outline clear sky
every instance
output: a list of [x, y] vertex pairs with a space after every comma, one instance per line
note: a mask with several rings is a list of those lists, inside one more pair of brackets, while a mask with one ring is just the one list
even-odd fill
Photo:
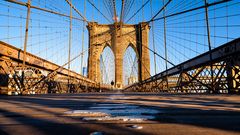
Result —
[[[183, 14], [167, 17], [165, 22], [167, 54], [167, 59], [173, 63], [178, 64], [205, 52], [208, 51], [208, 45], [206, 24], [205, 15], [205, 8]], [[68, 55], [69, 35], [69, 18], [40, 11], [35, 9], [31, 9], [28, 44], [27, 51], [58, 64], [61, 65], [67, 62]], [[209, 18], [211, 45], [214, 48], [227, 42], [239, 37], [240, 33], [240, 1], [234, 0], [233, 1], [209, 7]], [[26, 15], [26, 7], [0, 0], [0, 40], [23, 49]], [[124, 19], [124, 23], [133, 24], [138, 24], [139, 22], [148, 21], [163, 7], [163, 0], [126, 0]], [[109, 1], [107, 0], [72, 0], [73, 4], [88, 21], [94, 21], [103, 24], [113, 23], [113, 19]], [[83, 58], [83, 66], [87, 66], [88, 33], [86, 27], [87, 24], [73, 18], [71, 57], [75, 56], [82, 52], [82, 44], [85, 51]], [[153, 23], [149, 23], [151, 27], [149, 35], [149, 48], [153, 50], [163, 57], [165, 57], [164, 40], [164, 26], [163, 11], [155, 18], [161, 18]], [[204, 0], [174, 0], [165, 8], [165, 16], [167, 16], [204, 5]], [[70, 8], [65, 0], [32, 0], [32, 5], [36, 6], [68, 15], [70, 14]], [[138, 69], [134, 61], [135, 55], [132, 49], [127, 51], [125, 58], [125, 63], [129, 63], [124, 68], [128, 77], [133, 71], [135, 75]], [[165, 61], [156, 55], [156, 74], [166, 69]], [[71, 69], [77, 72], [81, 71], [80, 65], [81, 61], [81, 56], [71, 64]], [[151, 66], [150, 74], [155, 75], [154, 54], [150, 52]], [[114, 76], [111, 64], [104, 63], [108, 71], [108, 76]], [[121, 9], [121, 0], [116, 0], [116, 6], [117, 14], [119, 18]], [[111, 54], [111, 50], [107, 50], [103, 57], [104, 61], [110, 63], [111, 57], [105, 57]], [[82, 19], [74, 10], [72, 15], [77, 18]], [[220, 0], [209, 0], [210, 4]], [[137, 12], [145, 2], [147, 4], [138, 12]], [[27, 0], [19, 0], [17, 1], [27, 2]], [[95, 5], [97, 9], [92, 6], [91, 3]], [[167, 68], [172, 67], [168, 63]], [[87, 13], [84, 15], [84, 8]], [[84, 2], [86, 6], [84, 7]]]

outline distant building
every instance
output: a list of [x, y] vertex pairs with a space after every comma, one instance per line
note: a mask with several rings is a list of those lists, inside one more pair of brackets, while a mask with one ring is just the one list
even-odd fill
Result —
[[128, 79], [128, 84], [132, 84], [138, 82], [138, 77], [136, 76], [130, 76]]
[[82, 71], [82, 75], [85, 76], [87, 76], [87, 67], [83, 67]]

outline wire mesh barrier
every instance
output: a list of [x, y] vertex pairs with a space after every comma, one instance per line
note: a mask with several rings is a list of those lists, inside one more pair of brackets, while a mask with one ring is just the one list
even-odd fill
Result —
[[[0, 52], [0, 92], [12, 94], [58, 93], [100, 91], [100, 89], [109, 90], [117, 88], [122, 88], [127, 91], [175, 92], [184, 93], [239, 93], [240, 86], [239, 83], [239, 47], [240, 24], [239, 20], [240, 14], [240, 2], [227, 0], [183, 0], [179, 1], [167, 0], [160, 1], [148, 0], [104, 0], [100, 1], [96, 0], [84, 0], [80, 1], [72, 0], [5, 0], [0, 2], [0, 42], [1, 49]], [[93, 30], [88, 24], [94, 24], [95, 22], [100, 26]], [[90, 57], [94, 55], [100, 55], [92, 63]], [[93, 37], [89, 31], [101, 32]], [[90, 45], [97, 49], [92, 53]], [[108, 25], [109, 30], [105, 31], [105, 25]], [[127, 47], [118, 48], [125, 43]], [[105, 48], [107, 43], [109, 47]]]

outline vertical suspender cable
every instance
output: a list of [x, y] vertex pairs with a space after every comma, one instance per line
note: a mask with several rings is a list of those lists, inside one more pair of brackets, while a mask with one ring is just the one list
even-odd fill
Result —
[[124, 9], [125, 8], [124, 5], [125, 1], [123, 0], [122, 1], [121, 11], [120, 20], [120, 38], [122, 38], [122, 29], [123, 23]]
[[[163, 0], [163, 7], [164, 5], [163, 9], [164, 7], [163, 11], [164, 23], [164, 42], [165, 56], [165, 60], [166, 72], [168, 68], [167, 63], [168, 65], [167, 58], [167, 49], [166, 34], [166, 21], [165, 12], [166, 8], [164, 4], [165, 2], [164, 1], [166, 0]], [[167, 89], [169, 88], [168, 83], [168, 74], [166, 77], [166, 81]]]
[[113, 0], [113, 4], [114, 12], [114, 21], [117, 22], [118, 21], [117, 17], [116, 6], [116, 2], [117, 1]]
[[212, 50], [211, 46], [210, 31], [208, 17], [208, 5], [207, 0], [205, 0], [205, 16], [206, 24], [207, 28], [206, 26], [207, 30], [208, 41], [209, 53], [210, 61], [211, 75], [211, 91], [212, 89], [214, 93], [215, 91], [213, 85], [214, 81], [213, 83], [214, 80], [213, 73], [213, 67], [212, 63], [213, 65], [212, 60], [212, 51], [210, 50]]
[[[83, 53], [84, 47], [84, 41], [85, 27], [85, 21], [83, 21], [83, 25], [82, 38], [82, 51]], [[83, 68], [83, 62], [84, 54], [82, 53], [81, 60], [81, 64], [80, 68], [82, 68], [80, 70], [83, 76], [84, 75], [83, 71], [84, 73]], [[86, 15], [86, 0], [84, 0], [84, 18]]]
[[[154, 74], [156, 74], [156, 55], [155, 51], [156, 53], [155, 42], [154, 29], [154, 21], [150, 22], [152, 23], [152, 39], [154, 54]], [[151, 16], [152, 18], [153, 16], [152, 4], [152, 0], [150, 0]]]
[[121, 11], [120, 19], [120, 23], [124, 22], [123, 21], [124, 11], [125, 6], [124, 5], [125, 1], [123, 0], [122, 0]]
[[226, 30], [227, 34], [226, 32], [227, 36], [226, 34], [227, 39], [227, 43], [229, 41], [228, 30], [228, 3], [226, 3], [226, 27], [227, 25]]
[[10, 8], [9, 10], [10, 6], [8, 4], [8, 13], [7, 22], [8, 26], [7, 33], [7, 41], [9, 44], [9, 20], [10, 16], [9, 18], [10, 14], [9, 12]]
[[25, 90], [23, 83], [24, 81], [24, 70], [26, 62], [26, 54], [27, 48], [28, 36], [29, 22], [30, 14], [31, 4], [31, 0], [28, 0], [27, 7], [27, 13], [26, 24], [25, 33], [24, 48], [23, 59], [22, 72], [22, 76], [21, 83], [23, 87], [23, 90], [22, 88], [21, 93]]
[[30, 10], [31, 0], [28, 0], [27, 7], [27, 14], [26, 23], [25, 34], [24, 47], [23, 62], [23, 68], [25, 66], [26, 60], [26, 51], [27, 49], [28, 35], [29, 22], [30, 16]]
[[[69, 78], [70, 76], [69, 77], [70, 69], [70, 67], [71, 63], [70, 65], [71, 55], [71, 51], [72, 37], [72, 6], [70, 3], [70, 22], [69, 26], [70, 24], [69, 29], [69, 41], [68, 56], [68, 63], [69, 61], [68, 66], [68, 86], [70, 82]], [[72, 0], [71, 0], [71, 4], [72, 2]]]
[[[144, 22], [144, 8], [142, 8], [142, 22]], [[142, 0], [142, 6], [144, 2], [144, 1], [145, 0]]]

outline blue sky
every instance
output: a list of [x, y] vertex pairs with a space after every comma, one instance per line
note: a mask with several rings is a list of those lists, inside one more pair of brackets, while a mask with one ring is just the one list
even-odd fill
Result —
[[[168, 17], [166, 21], [167, 56], [168, 60], [176, 64], [180, 63], [196, 56], [204, 52], [208, 51], [208, 47], [206, 25], [204, 9], [200, 9], [189, 13]], [[69, 18], [44, 12], [32, 8], [29, 30], [29, 38], [27, 51], [46, 59], [61, 65], [67, 61], [69, 36]], [[240, 33], [240, 23], [239, 19], [240, 15], [240, 1], [236, 1], [220, 4], [215, 6], [209, 7], [209, 18], [211, 42], [213, 48], [239, 37]], [[25, 25], [26, 11], [26, 7], [14, 4], [0, 0], [0, 17], [1, 21], [0, 26], [1, 31], [0, 36], [0, 40], [20, 48], [23, 48]], [[82, 44], [85, 51], [88, 47], [88, 33], [85, 24], [81, 21], [73, 19], [72, 40], [71, 56], [73, 57], [82, 52]], [[149, 24], [151, 27], [149, 35], [149, 48], [153, 50], [155, 44], [155, 51], [162, 56], [165, 57], [164, 44], [164, 21], [162, 19]], [[132, 19], [128, 23], [133, 24], [137, 24], [140, 22], [149, 20], [159, 11], [163, 4], [163, 1], [157, 0], [150, 0], [142, 10]], [[110, 23], [86, 0], [71, 0], [73, 3], [80, 12], [84, 15], [84, 1], [86, 4], [86, 16], [87, 20], [105, 24]], [[175, 0], [167, 6], [165, 15], [169, 15], [193, 8], [204, 5], [204, 0]], [[32, 5], [69, 15], [70, 11], [69, 5], [63, 0], [32, 0]], [[129, 10], [128, 14], [125, 19], [125, 23], [147, 0], [135, 0], [132, 6], [128, 6]], [[104, 0], [89, 0], [108, 18], [112, 21], [109, 13], [104, 4]], [[165, 70], [165, 61], [156, 55], [156, 73], [158, 73]], [[82, 71], [80, 70], [81, 56], [71, 64], [71, 69], [77, 72]], [[155, 75], [154, 54], [150, 52], [151, 66], [151, 75]], [[121, 6], [121, 0], [116, 0], [117, 15], [120, 16]], [[83, 57], [84, 66], [87, 66], [87, 60], [88, 54], [86, 50]], [[81, 18], [77, 13], [73, 11], [73, 17]], [[129, 51], [131, 57], [135, 57], [134, 51]], [[160, 18], [164, 15], [162, 12], [155, 18]], [[219, 0], [210, 0], [207, 2], [212, 3]], [[129, 63], [128, 67], [131, 68], [133, 64]], [[153, 30], [154, 32], [154, 46], [153, 43]], [[17, 0], [20, 1], [25, 2], [28, 0]], [[83, 33], [83, 28], [85, 28], [85, 32]], [[109, 61], [108, 57], [105, 61]], [[169, 63], [167, 67], [171, 67]], [[84, 40], [82, 39], [84, 33]]]

